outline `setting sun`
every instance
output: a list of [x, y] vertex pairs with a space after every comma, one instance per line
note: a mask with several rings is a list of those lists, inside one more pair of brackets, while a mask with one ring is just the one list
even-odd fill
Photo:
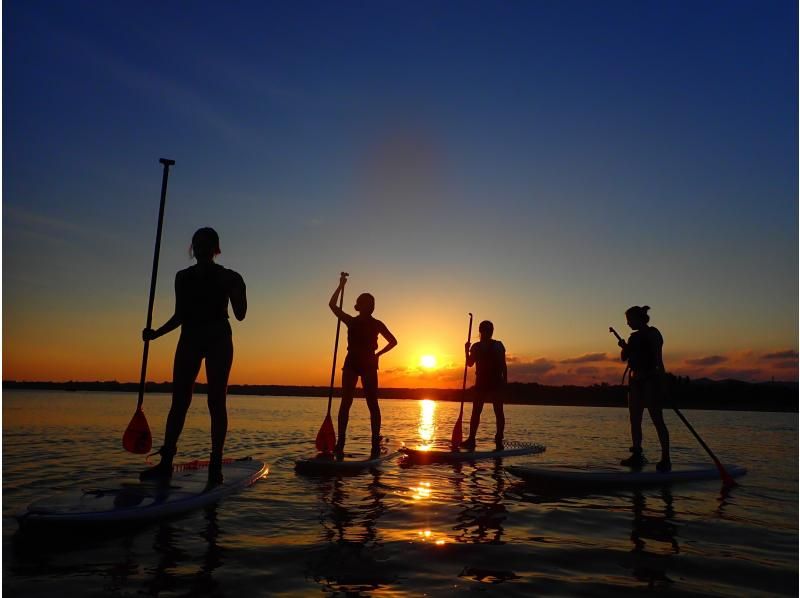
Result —
[[436, 357], [432, 355], [423, 355], [420, 359], [421, 366], [426, 368], [431, 369], [436, 367], [437, 363]]

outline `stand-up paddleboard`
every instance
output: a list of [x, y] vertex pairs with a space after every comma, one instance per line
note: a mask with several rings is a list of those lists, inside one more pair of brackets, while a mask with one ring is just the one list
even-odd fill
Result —
[[[525, 466], [507, 466], [506, 470], [530, 483], [544, 486], [601, 487], [628, 487], [669, 484], [719, 479], [720, 475], [716, 467], [706, 463], [673, 465], [673, 471], [662, 473], [657, 471], [654, 464], [649, 464], [637, 471], [621, 465], [596, 467], [590, 466], [541, 466], [537, 467]], [[726, 465], [725, 469], [733, 478], [746, 474], [746, 468], [735, 465]]]
[[21, 525], [62, 524], [81, 525], [113, 524], [146, 522], [176, 515], [213, 504], [225, 497], [251, 484], [268, 473], [268, 466], [261, 461], [249, 457], [238, 460], [223, 460], [222, 470], [224, 480], [222, 484], [206, 490], [208, 471], [207, 462], [197, 461], [176, 466], [171, 480], [142, 482], [137, 480], [123, 481], [117, 486], [68, 490], [56, 495], [33, 502], [22, 515], [16, 516]]
[[313, 458], [296, 460], [295, 464], [295, 471], [302, 474], [321, 475], [335, 475], [361, 472], [370, 468], [377, 467], [390, 460], [399, 456], [399, 451], [385, 454], [373, 459], [346, 459], [341, 461], [337, 461], [330, 455], [324, 455], [320, 454]]
[[400, 452], [405, 456], [409, 463], [418, 464], [447, 463], [465, 461], [473, 461], [542, 453], [547, 449], [544, 445], [536, 444], [514, 444], [500, 451], [458, 451], [413, 449], [406, 447], [401, 448]]

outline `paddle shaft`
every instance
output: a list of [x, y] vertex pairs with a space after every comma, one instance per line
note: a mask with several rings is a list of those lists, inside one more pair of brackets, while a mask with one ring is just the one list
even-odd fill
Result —
[[[156, 288], [157, 276], [163, 225], [167, 186], [170, 166], [175, 164], [174, 160], [162, 158], [159, 161], [163, 166], [162, 182], [157, 230], [151, 278], [146, 324], [146, 328], [150, 329], [152, 325], [152, 318]], [[144, 343], [137, 409], [141, 409], [143, 403], [145, 386], [146, 374], [149, 350], [149, 340], [145, 340]]]
[[674, 411], [700, 444], [710, 457], [719, 471], [721, 477], [726, 485], [735, 485], [736, 483], [726, 470], [722, 464], [684, 416], [677, 407], [673, 407]]
[[[463, 414], [463, 410], [464, 400], [466, 392], [466, 384], [468, 368], [468, 364], [465, 358], [465, 364], [463, 376], [462, 387], [461, 406], [460, 404], [459, 423], [460, 423]], [[467, 343], [471, 343], [471, 332], [473, 321], [473, 314], [469, 313], [470, 318], [469, 323], [468, 334], [468, 338]]]
[[[329, 398], [327, 408], [327, 414], [330, 415], [331, 408], [334, 388], [336, 364], [337, 360], [338, 346], [340, 333], [341, 319], [337, 317], [337, 323], [334, 348], [332, 368], [329, 389]], [[339, 309], [343, 309], [344, 287], [342, 289], [339, 301]], [[342, 272], [340, 276], [346, 277], [348, 273]]]

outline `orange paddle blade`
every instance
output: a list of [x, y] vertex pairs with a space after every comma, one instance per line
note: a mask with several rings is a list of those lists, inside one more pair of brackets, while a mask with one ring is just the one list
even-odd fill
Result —
[[461, 415], [460, 415], [454, 427], [451, 438], [451, 446], [454, 451], [459, 448], [461, 444], [462, 440], [462, 419]]
[[321, 452], [327, 454], [332, 453], [335, 447], [336, 441], [336, 437], [330, 413], [328, 413], [316, 437], [316, 448]]
[[152, 438], [149, 426], [142, 409], [137, 409], [129, 424], [123, 436], [123, 446], [126, 451], [137, 454], [144, 454], [149, 453], [152, 447]]

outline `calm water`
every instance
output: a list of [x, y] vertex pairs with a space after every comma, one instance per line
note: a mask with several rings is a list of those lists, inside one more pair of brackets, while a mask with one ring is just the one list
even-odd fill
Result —
[[[723, 495], [716, 481], [610, 494], [543, 496], [523, 487], [494, 462], [402, 468], [391, 462], [381, 470], [347, 478], [304, 478], [293, 473], [293, 460], [313, 453], [313, 439], [324, 417], [325, 399], [231, 396], [227, 456], [255, 455], [272, 464], [268, 477], [215, 507], [130, 533], [92, 537], [31, 537], [19, 533], [13, 516], [34, 499], [63, 488], [100, 486], [143, 467], [143, 458], [123, 452], [119, 441], [136, 404], [134, 394], [16, 392], [3, 393], [3, 590], [14, 596], [157, 596], [386, 595], [609, 596], [647, 592], [674, 595], [798, 595], [798, 414], [689, 411], [685, 414], [724, 461], [739, 463], [751, 470], [738, 487]], [[545, 454], [509, 459], [508, 463], [606, 464], [625, 455], [628, 444], [624, 409], [508, 406], [508, 440], [541, 442], [548, 446]], [[383, 401], [384, 431], [395, 445], [448, 439], [459, 405], [424, 401]], [[179, 449], [178, 461], [207, 456], [209, 423], [202, 397], [196, 398]], [[666, 416], [673, 436], [673, 463], [704, 461], [705, 455], [675, 416]], [[369, 418], [363, 400], [355, 401], [348, 451], [366, 452]], [[158, 444], [170, 399], [164, 395], [147, 396], [144, 408]], [[479, 442], [489, 447], [495, 421], [489, 408]], [[658, 455], [654, 431], [647, 420], [645, 430], [646, 454]]]

